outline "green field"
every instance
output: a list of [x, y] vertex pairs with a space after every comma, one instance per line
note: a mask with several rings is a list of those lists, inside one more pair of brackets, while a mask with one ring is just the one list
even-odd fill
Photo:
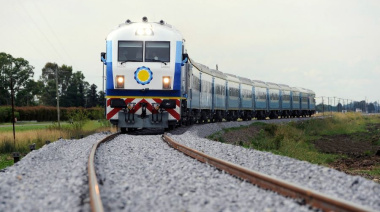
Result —
[[[379, 154], [380, 138], [380, 116], [364, 116], [360, 114], [349, 113], [347, 114], [336, 114], [331, 118], [316, 119], [294, 122], [286, 124], [269, 124], [256, 122], [249, 126], [235, 128], [225, 129], [210, 136], [207, 138], [217, 141], [274, 153], [275, 154], [286, 156], [334, 168], [337, 167], [345, 167], [345, 171], [348, 173], [361, 175], [365, 177], [376, 179], [380, 179], [380, 157], [375, 154]], [[370, 166], [366, 166], [368, 160], [372, 161]], [[352, 161], [360, 165], [352, 166]]]
[[[46, 129], [47, 127], [52, 125], [52, 122], [24, 122], [22, 123], [16, 123], [15, 126], [15, 131], [18, 132], [26, 131], [31, 130]], [[7, 132], [12, 131], [13, 133], [13, 127], [12, 123], [6, 123], [0, 125], [0, 133], [3, 132]], [[62, 127], [69, 124], [66, 122], [61, 122]]]
[[76, 122], [71, 124], [66, 122], [61, 122], [61, 127], [59, 130], [57, 123], [45, 122], [22, 123], [15, 127], [16, 135], [16, 141], [13, 140], [13, 128], [11, 123], [1, 124], [0, 127], [0, 169], [2, 169], [13, 164], [13, 159], [12, 152], [18, 152], [25, 156], [29, 151], [29, 145], [35, 143], [37, 149], [43, 146], [47, 140], [53, 142], [57, 140], [61, 137], [65, 139], [69, 139], [73, 138], [77, 139], [82, 136], [86, 136], [97, 132], [110, 130], [115, 131], [116, 129], [111, 127], [107, 120], [102, 120], [98, 121], [92, 120], [86, 120], [81, 123]]

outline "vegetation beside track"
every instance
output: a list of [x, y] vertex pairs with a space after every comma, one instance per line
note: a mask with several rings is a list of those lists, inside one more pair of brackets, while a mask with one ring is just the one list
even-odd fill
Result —
[[226, 129], [209, 136], [210, 139], [218, 141], [269, 152], [306, 161], [313, 163], [332, 167], [350, 174], [359, 175], [372, 179], [380, 179], [380, 155], [380, 135], [380, 116], [364, 116], [360, 114], [353, 113], [341, 114], [336, 113], [331, 117], [294, 122], [283, 124], [269, 124], [260, 122], [256, 122], [249, 126]]
[[48, 141], [54, 142], [60, 138], [67, 139], [78, 139], [82, 136], [86, 136], [98, 132], [111, 130], [112, 131], [116, 131], [111, 126], [108, 120], [88, 120], [81, 115], [77, 115], [76, 119], [71, 123], [65, 122], [61, 123], [61, 128], [59, 128], [57, 123], [42, 123], [42, 125], [35, 124], [19, 126], [15, 126], [16, 132], [16, 141], [13, 140], [13, 134], [12, 125], [5, 127], [5, 130], [0, 131], [0, 169], [2, 169], [13, 164], [13, 159], [12, 152], [19, 152], [23, 156], [30, 152], [29, 145], [35, 143], [36, 145], [36, 149], [41, 148]]

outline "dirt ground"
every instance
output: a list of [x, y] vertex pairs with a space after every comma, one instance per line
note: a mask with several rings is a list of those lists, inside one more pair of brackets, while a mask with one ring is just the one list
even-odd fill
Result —
[[232, 130], [228, 132], [223, 135], [224, 142], [227, 143], [237, 145], [242, 145], [241, 141], [243, 142], [247, 142], [257, 135], [262, 128], [257, 126], [249, 126], [251, 127], [241, 129], [239, 130]]
[[[330, 167], [352, 175], [359, 175], [372, 180], [379, 182], [379, 174], [370, 175], [362, 171], [370, 171], [375, 168], [379, 169], [380, 165], [380, 147], [378, 143], [380, 140], [380, 124], [367, 126], [367, 133], [356, 133], [349, 135], [341, 135], [325, 136], [318, 140], [312, 142], [318, 151], [333, 154], [342, 154], [347, 156], [329, 164]], [[238, 145], [242, 145], [250, 140], [257, 135], [262, 128], [261, 126], [249, 126], [251, 127], [238, 130], [231, 130], [222, 135], [223, 142]]]
[[319, 151], [327, 153], [342, 154], [347, 155], [347, 158], [342, 158], [329, 164], [330, 167], [344, 172], [348, 174], [355, 175], [359, 175], [375, 181], [379, 182], [378, 176], [367, 174], [362, 171], [369, 171], [380, 167], [380, 146], [377, 144], [380, 139], [380, 124], [375, 125], [371, 125], [367, 127], [367, 133], [356, 133], [349, 135], [342, 135], [326, 136], [319, 140], [313, 142], [315, 146]]

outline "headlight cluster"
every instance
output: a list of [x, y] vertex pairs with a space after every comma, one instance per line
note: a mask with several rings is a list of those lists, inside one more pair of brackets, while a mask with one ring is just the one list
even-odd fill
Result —
[[142, 28], [138, 28], [135, 34], [139, 36], [152, 36], [153, 34], [153, 30], [151, 28], [143, 27]]
[[170, 76], [163, 76], [163, 89], [171, 89], [171, 81], [170, 83], [171, 79], [170, 81]]
[[124, 88], [124, 76], [120, 75], [117, 75], [116, 78], [116, 88]]
[[[162, 83], [163, 87], [161, 88], [166, 89], [171, 89], [171, 77], [169, 76], [163, 76], [162, 79]], [[123, 75], [117, 75], [116, 78], [116, 88], [124, 88], [125, 80]]]

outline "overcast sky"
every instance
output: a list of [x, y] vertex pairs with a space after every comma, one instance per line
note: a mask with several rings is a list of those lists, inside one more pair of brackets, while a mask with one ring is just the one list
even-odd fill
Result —
[[163, 20], [179, 29], [186, 40], [189, 56], [194, 60], [213, 68], [217, 63], [221, 71], [249, 78], [307, 88], [314, 90], [318, 96], [340, 97], [346, 99], [376, 101], [380, 100], [380, 0], [238, 0], [232, 1], [208, 0], [174, 1], [164, 0], [114, 1], [84, 0], [0, 0], [0, 51], [28, 60], [34, 66], [35, 80], [40, 76], [42, 67], [49, 61], [72, 66], [74, 71], [82, 71], [90, 84], [95, 83], [100, 91], [102, 87], [102, 64], [100, 60], [100, 52], [105, 51], [105, 38], [110, 31], [125, 20], [140, 21], [143, 16], [147, 16], [149, 21]]

